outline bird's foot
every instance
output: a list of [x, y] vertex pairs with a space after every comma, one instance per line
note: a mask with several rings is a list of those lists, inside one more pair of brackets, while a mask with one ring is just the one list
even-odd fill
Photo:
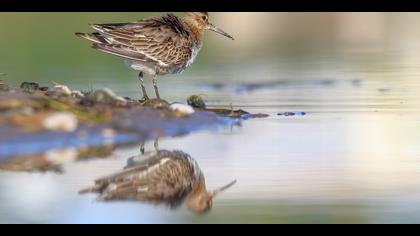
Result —
[[150, 100], [151, 99], [147, 96], [143, 96], [139, 101], [140, 103], [144, 103]]
[[169, 109], [170, 105], [166, 100], [160, 100], [156, 98], [157, 99], [151, 99], [146, 101], [143, 105], [148, 107], [152, 107], [154, 109]]

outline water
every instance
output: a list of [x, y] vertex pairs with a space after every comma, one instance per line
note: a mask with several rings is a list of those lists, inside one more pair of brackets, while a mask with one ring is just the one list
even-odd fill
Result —
[[[243, 121], [240, 126], [225, 127], [218, 130], [206, 130], [179, 137], [168, 137], [160, 139], [160, 149], [181, 150], [191, 155], [199, 164], [205, 175], [208, 188], [213, 189], [236, 179], [238, 183], [215, 199], [213, 208], [208, 214], [197, 216], [184, 207], [172, 211], [162, 207], [140, 202], [96, 202], [94, 194], [78, 195], [78, 191], [93, 184], [94, 179], [120, 171], [129, 158], [140, 154], [140, 144], [114, 147], [108, 145], [102, 154], [87, 155], [76, 161], [77, 150], [49, 151], [49, 159], [53, 153], [66, 161], [60, 165], [59, 171], [35, 172], [0, 171], [0, 223], [46, 223], [267, 223], [420, 223], [420, 149], [418, 144], [420, 119], [418, 111], [420, 98], [419, 66], [417, 58], [398, 52], [365, 53], [361, 51], [342, 52], [332, 57], [309, 58], [301, 62], [279, 61], [210, 69], [160, 80], [161, 94], [169, 101], [184, 101], [189, 95], [201, 93], [212, 107], [227, 107], [232, 106], [254, 113], [266, 113], [271, 117]], [[94, 87], [110, 87], [118, 93], [133, 97], [138, 96], [138, 85], [134, 77], [124, 78], [124, 83], [117, 83], [110, 77], [100, 77], [95, 82]], [[305, 115], [289, 116], [278, 116], [285, 112], [305, 112]], [[74, 88], [83, 88], [87, 84], [73, 83]], [[150, 141], [146, 146], [147, 151], [154, 148]]]

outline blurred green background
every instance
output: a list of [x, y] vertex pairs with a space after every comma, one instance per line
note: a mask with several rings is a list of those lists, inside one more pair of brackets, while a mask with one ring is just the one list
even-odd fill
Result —
[[[420, 14], [414, 13], [210, 13], [210, 18], [213, 23], [235, 37], [236, 41], [231, 41], [212, 32], [205, 33], [204, 46], [195, 64], [184, 73], [192, 75], [197, 74], [204, 68], [239, 68], [257, 64], [271, 64], [285, 67], [297, 71], [303, 67], [301, 63], [318, 61], [328, 58], [361, 65], [361, 71], [374, 69], [385, 60], [394, 60], [393, 50], [403, 55], [396, 57], [398, 61], [407, 59], [414, 63], [420, 62], [418, 52], [420, 48], [417, 43], [420, 38]], [[45, 82], [53, 80], [64, 82], [89, 83], [99, 77], [116, 78], [135, 76], [135, 72], [127, 69], [120, 59], [92, 50], [88, 42], [75, 36], [74, 32], [90, 32], [89, 23], [125, 22], [144, 18], [150, 16], [158, 16], [163, 13], [0, 13], [0, 29], [2, 33], [0, 39], [0, 72], [8, 74], [2, 79], [17, 83], [30, 80]], [[360, 48], [364, 54], [370, 53], [370, 56], [356, 62], [352, 61], [347, 51], [351, 49], [354, 54]]]

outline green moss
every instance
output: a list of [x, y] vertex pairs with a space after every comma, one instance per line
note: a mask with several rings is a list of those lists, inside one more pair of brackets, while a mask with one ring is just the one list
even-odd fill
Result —
[[205, 108], [206, 106], [206, 105], [203, 99], [200, 95], [193, 95], [191, 96], [187, 99], [187, 101], [188, 105], [192, 106], [194, 108]]

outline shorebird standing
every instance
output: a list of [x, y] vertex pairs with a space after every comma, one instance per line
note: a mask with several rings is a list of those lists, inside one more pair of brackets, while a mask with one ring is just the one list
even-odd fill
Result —
[[206, 212], [212, 208], [213, 198], [219, 193], [225, 190], [235, 184], [236, 180], [223, 187], [213, 191], [207, 191], [204, 176], [197, 163], [191, 156], [181, 151], [177, 151], [157, 150], [156, 152], [149, 152], [144, 155], [148, 158], [139, 161], [137, 156], [129, 159], [128, 164], [124, 170], [112, 175], [96, 180], [94, 186], [81, 191], [80, 194], [92, 192], [101, 194], [96, 200], [102, 201], [117, 200], [133, 200], [150, 202], [156, 204], [164, 203], [172, 209], [177, 208], [185, 202], [189, 209], [198, 214]]
[[145, 73], [153, 77], [153, 84], [157, 99], [160, 99], [156, 78], [157, 75], [173, 74], [180, 73], [192, 64], [202, 46], [202, 37], [205, 30], [211, 30], [227, 37], [233, 40], [233, 37], [211, 24], [207, 12], [189, 12], [179, 18], [173, 14], [169, 13], [159, 17], [154, 17], [127, 23], [94, 24], [92, 26], [96, 32], [92, 33], [76, 33], [76, 35], [89, 40], [93, 42], [93, 48], [103, 52], [115, 55], [126, 59], [126, 64], [135, 70], [139, 71], [139, 76], [144, 100], [149, 100], [144, 84], [143, 75]]

